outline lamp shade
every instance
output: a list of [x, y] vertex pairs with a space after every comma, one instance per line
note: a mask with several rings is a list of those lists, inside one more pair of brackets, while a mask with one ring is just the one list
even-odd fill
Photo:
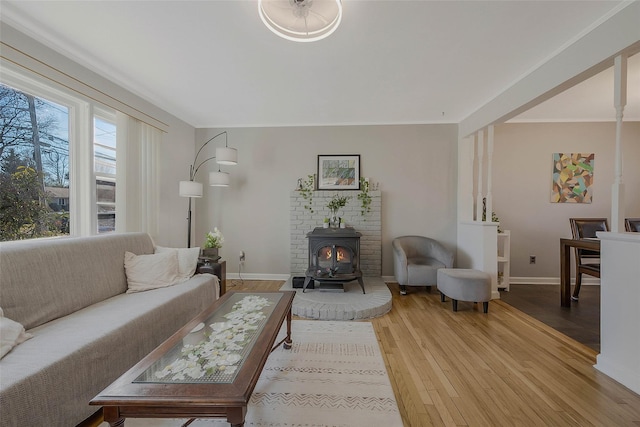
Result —
[[216, 172], [210, 172], [209, 177], [209, 185], [212, 186], [222, 186], [224, 187], [229, 186], [230, 181], [230, 177], [228, 173], [223, 172], [219, 171], [214, 171]]
[[225, 147], [217, 147], [216, 150], [216, 162], [219, 164], [232, 165], [236, 165], [238, 157], [237, 154], [237, 150], [233, 148]]
[[260, 17], [265, 25], [275, 34], [288, 40], [300, 42], [310, 42], [320, 40], [332, 34], [338, 27], [342, 18], [342, 5], [341, 0], [259, 0], [258, 5]]
[[203, 187], [202, 183], [197, 182], [193, 181], [180, 181], [179, 186], [179, 195], [183, 197], [192, 197], [201, 198], [203, 195]]

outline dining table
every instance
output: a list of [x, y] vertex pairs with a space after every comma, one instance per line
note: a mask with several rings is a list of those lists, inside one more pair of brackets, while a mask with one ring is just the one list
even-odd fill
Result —
[[560, 258], [561, 256], [560, 269], [561, 303], [561, 307], [571, 307], [571, 248], [584, 249], [600, 252], [600, 240], [596, 238], [573, 239], [561, 238], [560, 241]]

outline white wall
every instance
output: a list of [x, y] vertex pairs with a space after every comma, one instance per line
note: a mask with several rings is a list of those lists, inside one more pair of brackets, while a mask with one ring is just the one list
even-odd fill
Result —
[[187, 247], [187, 222], [188, 200], [179, 196], [179, 181], [189, 179], [189, 167], [195, 155], [195, 150], [193, 142], [195, 137], [195, 128], [173, 117], [169, 124], [169, 131], [163, 135], [160, 153], [160, 173], [161, 178], [160, 189], [159, 236], [156, 243], [161, 246], [176, 247]]
[[[227, 260], [227, 270], [232, 273], [238, 271], [238, 254], [241, 249], [247, 253], [243, 273], [250, 275], [289, 274], [289, 197], [299, 178], [316, 173], [318, 154], [361, 154], [361, 174], [380, 184], [382, 195], [382, 240], [383, 276], [393, 276], [391, 239], [404, 234], [420, 234], [435, 237], [453, 249], [456, 242], [457, 131], [456, 125], [401, 125], [397, 126], [344, 126], [228, 129], [228, 143], [239, 150], [239, 165], [222, 167], [231, 174], [231, 186], [227, 188], [205, 187], [205, 198], [196, 200], [196, 230], [195, 245], [201, 244], [204, 234], [215, 226], [222, 229], [226, 241], [220, 252], [222, 257]], [[201, 144], [222, 129], [200, 129], [196, 131], [196, 145]], [[213, 165], [204, 169], [197, 176], [197, 181], [204, 182]], [[213, 155], [213, 146], [205, 150]]]
[[635, 392], [640, 394], [640, 330], [635, 326], [640, 324], [640, 312], [637, 305], [640, 300], [640, 265], [638, 261], [640, 257], [640, 233], [597, 233], [601, 239], [602, 259], [601, 322], [601, 353], [597, 357], [596, 368], [621, 383]]
[[[493, 161], [493, 209], [500, 219], [501, 228], [511, 230], [511, 277], [540, 278], [552, 278], [559, 284], [559, 238], [571, 236], [569, 217], [611, 217], [611, 187], [614, 177], [615, 123], [546, 123], [522, 124], [503, 124], [495, 127], [495, 145]], [[595, 152], [593, 203], [589, 204], [550, 203], [552, 164], [552, 154], [558, 152]], [[635, 190], [640, 186], [640, 170], [637, 166], [640, 161], [640, 122], [628, 122], [623, 124], [624, 181], [626, 185], [626, 217], [640, 217], [640, 191]], [[535, 255], [538, 259], [535, 265], [529, 264], [529, 255]]]

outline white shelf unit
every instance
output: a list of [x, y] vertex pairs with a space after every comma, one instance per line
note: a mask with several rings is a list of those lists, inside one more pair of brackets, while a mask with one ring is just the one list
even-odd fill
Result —
[[497, 240], [498, 254], [497, 258], [498, 268], [498, 289], [503, 289], [506, 291], [510, 290], [510, 230], [504, 230], [503, 232], [497, 234]]

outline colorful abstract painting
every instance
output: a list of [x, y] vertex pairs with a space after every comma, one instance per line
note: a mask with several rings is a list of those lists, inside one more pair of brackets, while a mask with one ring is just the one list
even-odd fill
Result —
[[592, 203], [592, 190], [595, 153], [553, 153], [553, 178], [551, 198], [551, 202], [556, 203]]

